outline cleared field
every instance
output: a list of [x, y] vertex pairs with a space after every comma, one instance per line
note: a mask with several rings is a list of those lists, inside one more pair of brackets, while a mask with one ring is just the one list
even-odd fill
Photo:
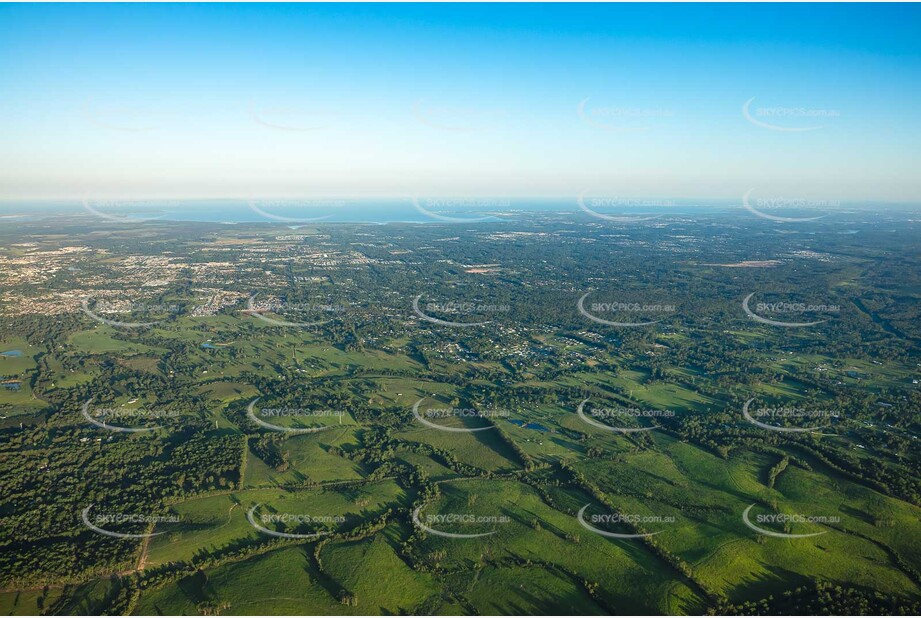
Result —
[[31, 387], [31, 378], [37, 366], [36, 358], [42, 350], [27, 343], [25, 339], [18, 337], [6, 337], [0, 344], [0, 381], [5, 382], [0, 387], [0, 419], [32, 414], [41, 410], [46, 407], [44, 403], [34, 398]]
[[352, 542], [336, 542], [325, 545], [320, 556], [324, 573], [334, 580], [354, 598], [358, 600], [357, 608], [361, 613], [382, 614], [411, 614], [428, 596], [440, 594], [431, 574], [414, 571], [396, 554], [400, 537], [406, 533], [393, 525], [369, 538]]
[[68, 343], [84, 353], [94, 355], [112, 353], [117, 353], [123, 356], [128, 356], [140, 354], [157, 356], [165, 354], [167, 350], [163, 348], [156, 348], [132, 341], [130, 338], [122, 339], [115, 339], [112, 335], [124, 333], [110, 326], [99, 325], [89, 330], [79, 331], [69, 337]]
[[135, 609], [135, 615], [196, 615], [216, 611], [244, 615], [265, 615], [269, 607], [272, 614], [293, 615], [332, 615], [353, 614], [354, 610], [340, 603], [331, 591], [322, 585], [323, 578], [311, 562], [308, 552], [313, 551], [311, 546], [282, 549], [242, 561], [207, 570], [157, 589], [142, 594]]
[[399, 452], [398, 459], [423, 469], [429, 476], [433, 480], [441, 480], [458, 477], [457, 473], [428, 456], [409, 452]]
[[603, 394], [606, 389], [612, 389], [616, 392], [641, 405], [660, 410], [671, 410], [677, 413], [683, 410], [703, 412], [709, 408], [719, 405], [718, 402], [681, 384], [656, 380], [650, 380], [648, 372], [643, 370], [623, 370], [614, 375], [590, 373], [576, 374], [567, 377], [561, 382], [573, 386], [594, 386], [599, 388], [599, 394]]
[[[839, 478], [789, 465], [771, 490], [765, 483], [768, 469], [778, 460], [776, 456], [746, 453], [723, 460], [701, 449], [663, 436], [655, 437], [660, 451], [621, 455], [617, 461], [578, 465], [592, 482], [608, 493], [613, 504], [622, 512], [675, 518], [675, 524], [663, 525], [656, 538], [665, 548], [692, 564], [697, 577], [709, 587], [737, 600], [779, 593], [789, 588], [791, 581], [805, 582], [816, 577], [857, 586], [865, 585], [894, 594], [919, 593], [917, 585], [893, 561], [881, 545], [892, 547], [918, 569], [919, 509]], [[763, 536], [745, 527], [741, 513], [753, 503], [762, 504], [752, 514], [784, 513], [790, 515], [840, 517], [840, 522], [826, 525], [806, 523], [775, 531], [799, 533], [825, 532], [812, 538], [782, 539]], [[879, 520], [901, 522], [897, 525], [875, 525]], [[848, 555], [846, 562], [832, 557]]]
[[[680, 604], [682, 611], [693, 611], [702, 600], [666, 564], [652, 554], [638, 540], [612, 540], [591, 532], [580, 526], [574, 512], [589, 500], [584, 496], [570, 498], [573, 506], [583, 501], [571, 514], [557, 509], [569, 506], [560, 504], [553, 509], [528, 486], [512, 481], [474, 480], [441, 483], [442, 497], [419, 512], [421, 521], [441, 532], [465, 534], [494, 533], [489, 536], [465, 539], [444, 538], [429, 534], [420, 547], [424, 555], [446, 568], [485, 567], [488, 560], [529, 559], [536, 563], [549, 562], [580, 573], [587, 579], [598, 584], [599, 595], [609, 607], [616, 607], [625, 613], [664, 613]], [[435, 516], [457, 514], [479, 517], [504, 518], [468, 522], [439, 522]]]
[[517, 460], [513, 451], [496, 434], [494, 429], [472, 433], [450, 433], [430, 428], [424, 428], [408, 430], [395, 433], [395, 437], [412, 442], [419, 442], [449, 451], [460, 462], [490, 471], [507, 471], [520, 468], [521, 464]]
[[24, 338], [18, 337], [8, 337], [0, 342], [0, 375], [16, 375], [29, 370], [35, 369], [36, 365], [35, 356], [44, 350], [28, 343]]
[[[264, 535], [252, 527], [246, 519], [246, 512], [256, 504], [262, 505], [256, 514], [257, 522], [262, 522], [264, 517], [280, 516], [295, 522], [288, 524], [264, 523], [265, 527], [279, 531], [301, 534], [333, 529], [349, 529], [378, 515], [387, 508], [396, 508], [407, 503], [407, 495], [393, 481], [383, 481], [358, 487], [345, 486], [289, 492], [280, 489], [248, 490], [186, 501], [174, 506], [173, 511], [180, 517], [181, 523], [173, 526], [167, 534], [151, 538], [148, 562], [152, 566], [173, 561], [187, 561], [200, 552], [216, 554], [229, 547], [266, 539]], [[345, 518], [341, 523], [333, 520], [338, 517]], [[316, 524], [311, 518], [319, 518]]]
[[581, 584], [561, 573], [542, 568], [507, 567], [502, 569], [487, 567], [479, 572], [465, 595], [482, 615], [609, 615], [590, 596]]
[[361, 464], [328, 452], [330, 446], [340, 447], [357, 444], [357, 429], [351, 426], [335, 427], [328, 430], [314, 434], [293, 435], [284, 440], [280, 448], [288, 454], [288, 469], [281, 473], [264, 462], [251, 451], [247, 460], [247, 466], [245, 474], [245, 484], [246, 488], [279, 485], [302, 484], [306, 482], [324, 482], [342, 480], [357, 480], [363, 478], [366, 474]]
[[47, 592], [43, 590], [35, 590], [0, 592], [0, 614], [11, 616], [31, 616], [40, 615], [42, 611], [51, 606], [61, 597], [62, 589], [58, 588], [49, 588]]

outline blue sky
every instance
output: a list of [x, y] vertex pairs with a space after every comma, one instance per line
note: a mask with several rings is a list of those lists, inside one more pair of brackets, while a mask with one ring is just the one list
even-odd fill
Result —
[[494, 196], [606, 196], [732, 198], [754, 189], [761, 195], [850, 200], [916, 201], [921, 195], [921, 98], [921, 8], [911, 5], [369, 5], [1, 5], [0, 15], [0, 198], [485, 195]]

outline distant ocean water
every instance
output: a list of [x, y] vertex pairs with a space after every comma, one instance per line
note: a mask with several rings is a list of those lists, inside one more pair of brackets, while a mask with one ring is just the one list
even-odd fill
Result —
[[382, 223], [402, 221], [421, 223], [436, 220], [415, 209], [411, 203], [371, 201], [349, 201], [326, 204], [320, 203], [301, 206], [295, 203], [254, 203], [253, 207], [245, 200], [193, 200], [171, 201], [146, 200], [135, 203], [108, 201], [88, 201], [86, 206], [80, 202], [7, 202], [0, 204], [0, 225], [5, 220], [37, 219], [42, 217], [63, 215], [131, 221], [147, 220], [225, 223], [273, 223], [301, 225], [317, 222], [359, 222]]
[[[567, 213], [589, 216], [581, 211], [576, 199], [525, 199], [513, 200], [480, 198], [462, 199], [454, 200], [371, 199], [349, 200], [321, 199], [300, 201], [294, 200], [270, 200], [251, 202], [236, 199], [216, 200], [147, 200], [138, 202], [90, 201], [85, 205], [79, 201], [19, 201], [7, 200], [0, 202], [0, 225], [52, 216], [86, 216], [88, 220], [106, 218], [116, 221], [136, 222], [146, 220], [235, 224], [246, 223], [270, 223], [294, 225], [308, 225], [314, 223], [421, 223], [444, 222], [467, 223], [508, 221], [533, 213]], [[640, 204], [608, 208], [596, 208], [600, 212], [629, 215], [654, 214], [662, 215], [717, 214], [745, 213], [734, 200], [668, 200], [668, 206], [652, 206]], [[913, 210], [905, 205], [891, 204], [876, 206], [869, 204], [853, 204], [854, 210], [900, 211]]]
[[[129, 221], [146, 220], [204, 222], [232, 224], [241, 223], [273, 223], [297, 225], [326, 222], [373, 223], [379, 224], [397, 222], [424, 223], [438, 221], [500, 221], [524, 210], [545, 210], [553, 205], [532, 203], [514, 204], [505, 203], [463, 204], [448, 208], [437, 206], [428, 208], [425, 201], [420, 200], [421, 209], [416, 207], [412, 200], [315, 200], [302, 205], [293, 200], [281, 200], [249, 203], [243, 200], [199, 200], [165, 201], [150, 200], [137, 203], [90, 201], [87, 206], [79, 202], [23, 202], [7, 201], [0, 203], [0, 221], [31, 220], [43, 217], [63, 215], [95, 217]], [[556, 208], [563, 209], [561, 202], [555, 202]]]

